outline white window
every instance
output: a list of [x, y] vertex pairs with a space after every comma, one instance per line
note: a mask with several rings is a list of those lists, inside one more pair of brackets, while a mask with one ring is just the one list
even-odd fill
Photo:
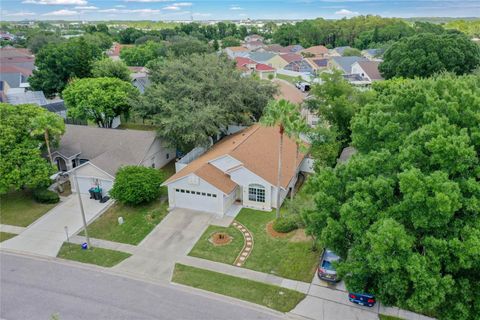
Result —
[[257, 184], [250, 184], [248, 189], [249, 193], [248, 195], [249, 201], [260, 202], [264, 203], [265, 201], [265, 190], [264, 186]]

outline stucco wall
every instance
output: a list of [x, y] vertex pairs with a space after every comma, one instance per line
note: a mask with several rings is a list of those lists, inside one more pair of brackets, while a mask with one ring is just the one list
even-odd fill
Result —
[[[160, 139], [157, 138], [151, 146], [147, 152], [145, 157], [141, 164], [142, 165], [147, 167], [151, 167], [153, 162], [155, 164], [155, 168], [160, 168], [164, 166], [175, 158], [175, 149], [166, 148], [165, 143], [161, 143]], [[168, 154], [168, 159], [167, 157]]]
[[[242, 197], [243, 201], [243, 206], [267, 211], [271, 210], [272, 194], [272, 185], [262, 178], [253, 173], [249, 170], [243, 167], [230, 172], [230, 176], [233, 181], [242, 187], [243, 191]], [[248, 200], [248, 186], [251, 184], [257, 184], [261, 185], [265, 187], [265, 203], [261, 203]]]

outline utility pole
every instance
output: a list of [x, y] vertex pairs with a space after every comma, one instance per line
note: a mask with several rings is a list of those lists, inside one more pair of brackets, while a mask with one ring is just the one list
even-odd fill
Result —
[[84, 210], [83, 203], [81, 197], [79, 186], [76, 173], [76, 170], [73, 170], [74, 179], [75, 183], [75, 187], [77, 192], [78, 197], [81, 211], [83, 222], [84, 230], [87, 243], [89, 249], [91, 248], [89, 236], [87, 230], [87, 224]]

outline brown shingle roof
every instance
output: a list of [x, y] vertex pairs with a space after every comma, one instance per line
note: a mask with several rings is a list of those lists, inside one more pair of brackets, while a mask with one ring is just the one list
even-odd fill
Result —
[[224, 49], [228, 49], [234, 52], [243, 52], [250, 51], [246, 48], [241, 46], [238, 46], [234, 47], [228, 47]]
[[[213, 160], [223, 156], [228, 155], [243, 163], [243, 166], [264, 179], [273, 185], [276, 185], [278, 165], [278, 147], [280, 136], [278, 131], [278, 127], [266, 127], [256, 124], [250, 127], [223, 139], [212, 147], [204, 154], [192, 162], [168, 179], [164, 184], [167, 184], [187, 176], [193, 173], [210, 183], [225, 193], [229, 193], [233, 191], [236, 185], [229, 177], [229, 176], [209, 163]], [[293, 177], [293, 164], [296, 153], [296, 146], [295, 141], [285, 136], [282, 155], [283, 158], [281, 186], [285, 188], [289, 183]], [[305, 154], [299, 153], [298, 157], [295, 162], [297, 167], [305, 156]]]
[[328, 54], [328, 50], [325, 46], [319, 45], [317, 46], [313, 46], [306, 49], [302, 50], [302, 52], [307, 52], [315, 55], [316, 56], [321, 56], [325, 54]]
[[380, 73], [378, 67], [380, 63], [381, 62], [375, 61], [357, 61], [360, 66], [372, 80], [383, 80], [383, 78]]
[[280, 93], [275, 96], [276, 99], [284, 99], [293, 103], [298, 104], [302, 103], [306, 97], [306, 94], [305, 94], [296, 88], [296, 87], [284, 80], [278, 79], [272, 80], [279, 85], [279, 92]]

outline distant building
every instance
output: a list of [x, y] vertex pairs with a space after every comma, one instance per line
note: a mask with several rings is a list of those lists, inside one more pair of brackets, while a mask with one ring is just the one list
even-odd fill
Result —
[[382, 56], [384, 52], [384, 50], [382, 49], [368, 49], [361, 51], [362, 55], [369, 60], [376, 61], [382, 61]]
[[346, 49], [351, 49], [351, 47], [349, 46], [340, 46], [342, 47], [337, 47], [330, 51], [330, 54], [333, 56], [343, 56]]
[[375, 61], [358, 61], [352, 64], [351, 74], [358, 74], [363, 78], [369, 81], [370, 83], [376, 81], [384, 80], [379, 71], [378, 67], [380, 63], [381, 62]]
[[242, 46], [237, 46], [235, 47], [229, 47], [225, 48], [225, 52], [231, 60], [237, 57], [247, 57], [249, 54], [249, 50], [246, 48]]
[[300, 52], [303, 56], [307, 57], [318, 58], [323, 58], [327, 56], [328, 56], [329, 51], [326, 47], [322, 45], [317, 45], [319, 46], [313, 46], [303, 50]]

